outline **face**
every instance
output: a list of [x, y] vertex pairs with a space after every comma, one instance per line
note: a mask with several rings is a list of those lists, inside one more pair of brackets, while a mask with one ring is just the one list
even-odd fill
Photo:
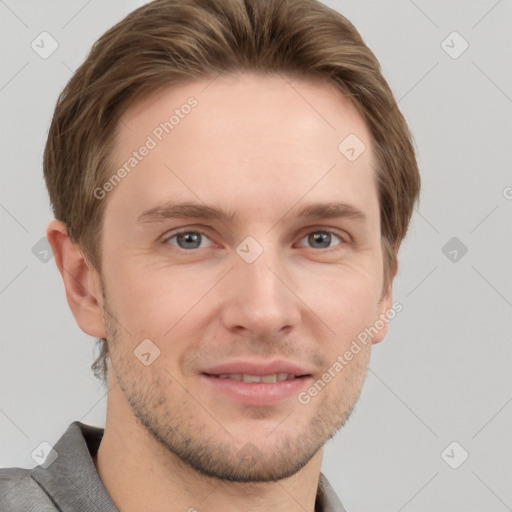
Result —
[[[113, 399], [123, 403], [161, 445], [203, 474], [236, 481], [272, 481], [292, 475], [306, 464], [347, 419], [360, 393], [369, 360], [371, 341], [354, 350], [354, 340], [390, 306], [390, 295], [381, 300], [383, 272], [375, 165], [368, 129], [354, 107], [334, 87], [278, 77], [246, 74], [175, 86], [132, 105], [119, 124], [115, 170], [126, 166], [104, 190], [106, 205], [102, 236], [102, 276], [106, 329], [111, 355], [110, 378], [120, 383]], [[350, 134], [350, 147], [337, 148]], [[383, 329], [372, 339], [379, 342], [385, 334]]]

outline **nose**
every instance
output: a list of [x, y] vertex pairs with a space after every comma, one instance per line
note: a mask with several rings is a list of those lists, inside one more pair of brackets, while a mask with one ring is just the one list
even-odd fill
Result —
[[248, 263], [235, 254], [235, 266], [230, 273], [229, 281], [225, 286], [225, 297], [221, 313], [221, 321], [226, 329], [240, 333], [247, 332], [252, 336], [264, 338], [291, 330], [298, 325], [301, 317], [300, 300], [293, 292], [294, 287], [290, 271], [286, 267], [285, 262], [279, 261], [279, 256], [270, 254], [270, 250], [266, 249], [253, 263]]

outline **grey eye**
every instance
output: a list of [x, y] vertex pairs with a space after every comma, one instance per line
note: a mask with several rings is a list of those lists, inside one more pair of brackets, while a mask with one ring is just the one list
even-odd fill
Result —
[[315, 232], [308, 235], [308, 241], [312, 247], [321, 248], [325, 248], [329, 247], [331, 242], [332, 238], [331, 234], [326, 232]]
[[194, 249], [200, 247], [201, 243], [201, 234], [197, 233], [185, 233], [177, 235], [177, 242], [180, 247], [184, 249]]
[[339, 245], [343, 242], [339, 236], [329, 231], [313, 231], [307, 235], [303, 238], [300, 244], [302, 246], [308, 246], [313, 248], [322, 249], [329, 248], [334, 246]]
[[183, 231], [185, 232], [178, 233], [171, 236], [167, 239], [167, 242], [180, 248], [185, 250], [189, 250], [196, 249], [204, 247], [208, 245], [209, 239], [207, 236], [200, 232], [192, 231]]

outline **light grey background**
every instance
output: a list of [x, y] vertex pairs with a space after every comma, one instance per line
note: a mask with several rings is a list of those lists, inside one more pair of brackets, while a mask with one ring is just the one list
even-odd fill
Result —
[[[400, 255], [400, 267], [394, 290], [395, 299], [403, 303], [403, 311], [392, 321], [387, 339], [374, 349], [366, 384], [352, 418], [326, 449], [323, 469], [349, 511], [504, 511], [512, 508], [512, 381], [511, 362], [512, 264], [512, 172], [512, 1], [330, 1], [326, 3], [350, 18], [376, 54], [415, 136], [423, 184], [422, 197]], [[0, 0], [0, 93], [1, 165], [0, 220], [3, 233], [0, 272], [1, 343], [0, 465], [32, 467], [31, 451], [43, 441], [54, 444], [73, 420], [104, 426], [105, 402], [104, 390], [90, 371], [95, 340], [80, 332], [67, 306], [63, 285], [53, 260], [43, 263], [44, 249], [32, 250], [44, 235], [47, 223], [52, 219], [42, 175], [42, 151], [57, 96], [98, 36], [142, 1], [28, 1]], [[48, 31], [60, 46], [51, 56], [43, 60], [30, 46], [42, 31]], [[461, 461], [465, 449], [470, 457], [457, 469], [450, 468]], [[456, 246], [441, 250], [452, 237], [457, 237]], [[470, 46], [457, 58], [452, 58], [463, 49], [466, 41]], [[461, 242], [469, 249], [462, 257]]]

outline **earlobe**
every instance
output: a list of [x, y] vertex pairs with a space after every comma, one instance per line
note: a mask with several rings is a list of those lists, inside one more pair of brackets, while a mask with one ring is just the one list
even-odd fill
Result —
[[63, 279], [68, 304], [79, 326], [85, 333], [98, 338], [106, 337], [103, 320], [101, 291], [97, 271], [91, 267], [79, 249], [70, 239], [66, 225], [62, 221], [52, 220], [47, 228], [47, 238], [52, 248], [58, 269]]

